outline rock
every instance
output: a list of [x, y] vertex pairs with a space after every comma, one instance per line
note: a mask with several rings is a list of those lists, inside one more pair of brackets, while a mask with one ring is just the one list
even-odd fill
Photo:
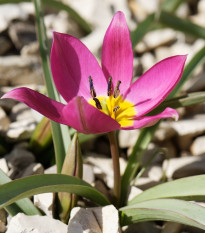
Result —
[[165, 225], [164, 225], [162, 230], [161, 233], [180, 233], [183, 225], [181, 223], [171, 222], [166, 222]]
[[28, 44], [34, 41], [36, 41], [36, 36], [35, 27], [33, 24], [24, 22], [13, 22], [9, 27], [9, 35], [12, 41], [16, 48], [16, 49], [20, 50], [23, 46]]
[[32, 175], [42, 174], [44, 173], [44, 169], [42, 165], [43, 164], [37, 163], [33, 163], [31, 164], [27, 167], [26, 168], [21, 175], [21, 177], [24, 177]]
[[205, 17], [204, 13], [198, 13], [200, 14], [192, 15], [190, 18], [190, 19], [193, 23], [198, 25], [202, 27], [204, 27], [204, 23], [203, 22], [205, 21]]
[[0, 161], [0, 168], [6, 175], [8, 173], [9, 169], [5, 158], [1, 158]]
[[39, 47], [39, 43], [36, 41], [32, 42], [27, 45], [24, 45], [21, 50], [20, 52], [22, 57], [25, 56], [23, 57], [32, 56], [40, 56]]
[[18, 148], [14, 148], [9, 154], [5, 155], [5, 158], [7, 162], [9, 167], [12, 170], [9, 170], [8, 174], [12, 180], [14, 178], [19, 178], [23, 172], [25, 168], [27, 168], [30, 164], [34, 163], [35, 159], [34, 155], [30, 152], [24, 149]]
[[5, 54], [11, 49], [12, 45], [11, 41], [7, 38], [3, 36], [1, 36], [0, 39], [0, 46], [1, 44], [0, 49], [0, 56]]
[[44, 173], [47, 174], [56, 174], [57, 172], [57, 167], [58, 166], [54, 165], [50, 167], [46, 169], [45, 169]]
[[[16, 19], [21, 20], [27, 20], [28, 16], [24, 10], [19, 6], [21, 5], [15, 4], [4, 4], [0, 6], [0, 32], [1, 32], [5, 31], [8, 27], [11, 21]], [[8, 13], [9, 11], [9, 15]]]
[[141, 223], [132, 224], [128, 226], [124, 227], [123, 232], [126, 233], [161, 233], [161, 230], [159, 226], [154, 222], [139, 222]]
[[7, 116], [4, 110], [0, 107], [0, 131], [6, 131], [8, 129], [10, 122], [10, 120]]
[[6, 232], [6, 226], [7, 218], [7, 214], [5, 210], [4, 209], [0, 209], [0, 233], [2, 233]]
[[168, 140], [173, 137], [176, 136], [176, 131], [170, 124], [170, 122], [168, 122], [162, 121], [159, 126], [154, 135], [154, 136], [153, 140], [157, 142], [165, 142], [163, 141]]
[[205, 0], [200, 0], [198, 3], [197, 8], [200, 15], [200, 13], [204, 14], [205, 12]]
[[162, 166], [150, 166], [149, 169], [148, 167], [146, 172], [148, 175], [148, 177], [154, 181], [158, 182], [162, 179], [163, 175], [163, 171], [161, 167]]
[[12, 56], [0, 57], [0, 86], [6, 86], [13, 85], [11, 86], [19, 85], [34, 84], [43, 84], [43, 78], [41, 65], [40, 60], [39, 58], [31, 56], [26, 56], [26, 57], [15, 55], [17, 56]]
[[67, 233], [67, 225], [59, 221], [46, 216], [37, 216], [39, 215], [31, 216], [27, 216], [22, 213], [20, 213], [18, 214], [12, 218], [8, 226], [6, 233], [21, 233], [19, 232], [26, 233], [32, 233], [30, 232], [37, 233], [46, 233], [44, 232], [53, 233]]
[[148, 53], [144, 53], [141, 57], [141, 61], [143, 69], [143, 73], [153, 66], [155, 63], [155, 59], [153, 55], [151, 53], [147, 52]]
[[184, 19], [188, 18], [189, 14], [190, 14], [190, 10], [188, 5], [187, 2], [182, 2], [179, 6], [176, 11], [176, 15], [181, 18], [185, 18]]
[[133, 198], [143, 192], [142, 190], [137, 187], [133, 186], [132, 185], [128, 196], [128, 201], [132, 200]]
[[205, 136], [199, 136], [201, 137], [197, 137], [192, 144], [190, 148], [191, 151], [193, 155], [197, 155], [196, 156], [201, 154], [205, 154]]
[[48, 217], [52, 217], [53, 215], [53, 208], [54, 194], [52, 193], [44, 193], [40, 194], [34, 195], [34, 205], [43, 211]]
[[34, 117], [32, 109], [25, 104], [21, 102], [17, 103], [12, 109], [10, 115], [10, 119], [13, 121], [19, 121], [31, 119], [34, 121], [36, 120], [35, 115]]
[[176, 179], [189, 176], [203, 174], [205, 173], [205, 154], [198, 156], [189, 156], [178, 158], [172, 158], [169, 160], [165, 160], [163, 163], [163, 170], [165, 174], [168, 179]]
[[[94, 171], [95, 175], [100, 175], [101, 178], [103, 178], [107, 185], [111, 188], [113, 187], [113, 170], [112, 159], [110, 158], [99, 157], [99, 154], [98, 157], [97, 157], [93, 155], [86, 158], [85, 162], [92, 165], [94, 167]], [[120, 158], [120, 169], [121, 175], [123, 174], [126, 166], [126, 161], [122, 158]]]
[[172, 43], [176, 40], [176, 34], [174, 30], [170, 29], [159, 29], [159, 30], [148, 32], [145, 36], [142, 42], [138, 43], [136, 47], [135, 46], [135, 51], [138, 53], [142, 53], [153, 50], [161, 46], [168, 45]]
[[196, 76], [195, 76], [187, 81], [186, 85], [184, 85], [183, 90], [185, 90], [185, 91], [190, 93], [191, 92], [203, 91], [205, 88], [205, 83], [204, 79], [205, 73], [203, 73], [205, 72], [201, 73]]
[[181, 120], [177, 122], [170, 122], [171, 127], [177, 132], [179, 141], [180, 148], [184, 150], [189, 149], [190, 146], [193, 138], [204, 133], [205, 131], [205, 115], [203, 114], [199, 114], [201, 115], [196, 115], [193, 117]]
[[36, 121], [35, 121], [31, 119], [24, 119], [24, 120], [13, 122], [10, 124], [6, 132], [6, 137], [7, 137], [9, 141], [17, 141], [26, 140], [30, 138], [36, 127]]
[[145, 190], [152, 187], [157, 185], [161, 183], [162, 182], [152, 180], [150, 177], [141, 177], [135, 181], [134, 185], [140, 189], [144, 191]]
[[138, 130], [120, 130], [119, 133], [119, 144], [120, 148], [126, 148], [133, 147], [135, 144], [138, 138], [140, 131], [140, 130], [136, 129]]
[[92, 184], [94, 182], [95, 178], [93, 168], [93, 166], [87, 164], [83, 164], [83, 180], [89, 183], [90, 184]]
[[118, 212], [115, 208], [115, 207], [111, 205], [109, 206], [102, 207], [88, 208], [84, 209], [84, 208], [77, 207], [72, 209], [71, 213], [71, 217], [68, 224], [68, 232], [71, 233], [75, 233], [79, 232], [86, 233], [117, 233], [121, 232], [119, 226], [119, 221]]

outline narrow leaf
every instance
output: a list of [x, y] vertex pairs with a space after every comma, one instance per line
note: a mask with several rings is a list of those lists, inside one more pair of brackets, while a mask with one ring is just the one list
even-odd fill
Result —
[[121, 208], [122, 214], [122, 225], [126, 225], [138, 222], [149, 221], [161, 220], [170, 221], [176, 222], [192, 226], [205, 230], [205, 208], [197, 204], [185, 201], [172, 199], [163, 199], [159, 200], [158, 199], [152, 200], [138, 203], [134, 205], [127, 207]]
[[[12, 216], [14, 216], [19, 213], [21, 212], [27, 215], [41, 215], [41, 213], [34, 205], [29, 198], [25, 198], [24, 199], [17, 201], [16, 202], [5, 207], [6, 211]], [[10, 182], [11, 180], [0, 168], [0, 185], [3, 184]]]
[[23, 198], [31, 196], [36, 194], [50, 192], [65, 192], [74, 193], [80, 196], [83, 196], [100, 205], [109, 205], [109, 202], [105, 196], [90, 185], [84, 181], [78, 178], [70, 176], [59, 174], [46, 174], [42, 175], [35, 175], [27, 177], [12, 181], [8, 183], [0, 185], [0, 208], [3, 208], [16, 201]]
[[[39, 42], [41, 55], [44, 74], [45, 79], [47, 88], [48, 96], [53, 99], [59, 101], [59, 96], [56, 89], [53, 81], [51, 72], [50, 67], [50, 61], [48, 47], [48, 43], [47, 39], [45, 26], [44, 24], [42, 8], [40, 0], [34, 0], [34, 3], [36, 15], [36, 21], [37, 31]], [[55, 151], [56, 160], [57, 168], [58, 173], [60, 173], [63, 163], [70, 141], [70, 137], [68, 129], [68, 127], [64, 125], [61, 125], [57, 123], [52, 121], [51, 123], [52, 127], [52, 133]]]
[[197, 175], [199, 176], [195, 176], [179, 179], [155, 186], [155, 187], [148, 189], [132, 199], [129, 203], [129, 205], [132, 205], [139, 202], [146, 201], [151, 199], [168, 198], [174, 198], [188, 200], [205, 200], [205, 175]]

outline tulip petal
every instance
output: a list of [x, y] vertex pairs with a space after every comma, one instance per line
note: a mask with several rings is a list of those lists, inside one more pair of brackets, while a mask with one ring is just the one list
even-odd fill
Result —
[[100, 66], [95, 58], [85, 45], [79, 40], [69, 35], [55, 32], [53, 34], [54, 38], [51, 53], [51, 68], [55, 84], [59, 92], [68, 103], [73, 97], [78, 96], [82, 96], [87, 100], [91, 98], [90, 91], [89, 76], [91, 76], [93, 80], [94, 88], [97, 95], [105, 95], [107, 88], [107, 81], [104, 75]]
[[180, 79], [182, 74], [187, 55], [179, 55], [167, 58], [158, 63], [151, 68], [132, 84], [130, 88], [125, 95], [125, 98], [135, 104], [137, 113], [137, 116], [142, 116], [149, 112], [162, 102], [174, 88]]
[[163, 112], [154, 116], [149, 116], [139, 117], [134, 120], [134, 122], [133, 126], [127, 127], [122, 127], [121, 129], [129, 130], [136, 129], [140, 128], [149, 127], [157, 123], [160, 119], [167, 118], [175, 118], [173, 119], [178, 120], [179, 114], [178, 116], [178, 112], [174, 109], [170, 108], [166, 108]]
[[65, 122], [63, 114], [62, 116], [62, 111], [65, 106], [65, 105], [49, 98], [39, 93], [38, 92], [28, 88], [22, 87], [23, 88], [18, 88], [11, 91], [5, 94], [1, 97], [2, 99], [7, 98], [14, 99], [20, 101], [24, 103], [33, 109], [52, 120], [61, 123]]
[[66, 115], [69, 120], [69, 125], [74, 128], [78, 131], [83, 133], [86, 134], [91, 134], [104, 133], [116, 130], [120, 128], [120, 124], [109, 116], [103, 113], [96, 108], [91, 105], [82, 97], [76, 97], [70, 102], [68, 104], [63, 110], [63, 114]]
[[7, 98], [15, 99], [22, 102], [26, 104], [30, 107], [52, 120], [62, 124], [68, 125], [83, 133], [88, 134], [104, 133], [116, 130], [120, 128], [120, 125], [113, 119], [107, 115], [101, 112], [96, 108], [92, 106], [82, 97], [78, 97], [74, 98], [66, 105], [63, 104], [49, 98], [35, 91], [28, 88], [18, 88], [9, 92], [2, 96], [2, 99]]
[[129, 87], [131, 83], [133, 74], [133, 54], [132, 47], [129, 30], [123, 12], [117, 12], [114, 17], [105, 35], [102, 48], [102, 68], [107, 80], [111, 75], [113, 79], [113, 86], [115, 87], [118, 80], [122, 81], [121, 82], [120, 89], [121, 94], [124, 94]]

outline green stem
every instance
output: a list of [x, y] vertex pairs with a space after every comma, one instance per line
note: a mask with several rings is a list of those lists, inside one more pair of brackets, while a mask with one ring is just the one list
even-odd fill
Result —
[[119, 153], [117, 141], [115, 132], [113, 131], [108, 133], [108, 138], [109, 138], [111, 154], [113, 163], [114, 181], [114, 186], [113, 190], [114, 202], [116, 206], [117, 207], [118, 207], [121, 193], [121, 181], [120, 170], [119, 157]]

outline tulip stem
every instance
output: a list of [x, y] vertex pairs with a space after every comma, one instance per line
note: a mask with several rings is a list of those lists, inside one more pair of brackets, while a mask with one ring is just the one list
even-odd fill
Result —
[[120, 170], [119, 157], [119, 153], [117, 141], [115, 132], [113, 131], [108, 133], [108, 138], [109, 138], [111, 154], [113, 163], [114, 179], [114, 184], [113, 193], [114, 199], [114, 203], [118, 208], [121, 192], [121, 183]]

